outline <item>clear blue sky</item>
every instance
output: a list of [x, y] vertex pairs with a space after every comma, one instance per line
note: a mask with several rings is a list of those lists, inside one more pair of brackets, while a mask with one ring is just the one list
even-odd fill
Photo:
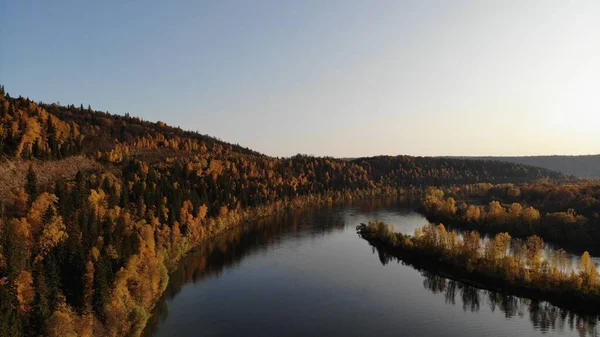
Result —
[[356, 1], [346, 0], [292, 1], [0, 1], [0, 81], [12, 96], [24, 95], [38, 101], [91, 105], [94, 109], [130, 114], [206, 133], [277, 157], [299, 153], [340, 156], [355, 156], [380, 154], [457, 155], [599, 154], [600, 148], [600, 1]]

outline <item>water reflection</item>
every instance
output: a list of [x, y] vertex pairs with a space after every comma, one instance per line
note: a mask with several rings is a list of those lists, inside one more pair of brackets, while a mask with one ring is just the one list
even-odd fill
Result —
[[[212, 277], [218, 278], [226, 269], [233, 268], [240, 263], [243, 259], [273, 248], [280, 244], [280, 238], [284, 235], [307, 235], [311, 236], [324, 235], [333, 231], [339, 231], [344, 229], [345, 225], [344, 212], [322, 212], [318, 210], [296, 210], [274, 216], [238, 226], [201, 245], [181, 260], [177, 268], [170, 276], [169, 283], [163, 297], [157, 304], [145, 330], [144, 336], [151, 336], [157, 331], [157, 327], [169, 316], [167, 300], [175, 298], [187, 283], [197, 283]], [[368, 210], [373, 210], [382, 205], [372, 202], [365, 205], [361, 204], [361, 209]]]
[[[598, 324], [600, 316], [596, 315], [582, 315], [566, 309], [560, 308], [544, 301], [533, 300], [481, 289], [450, 279], [443, 277], [429, 271], [421, 270], [423, 278], [423, 287], [433, 293], [444, 297], [446, 304], [456, 305], [458, 299], [462, 305], [463, 311], [477, 313], [483, 305], [487, 305], [492, 312], [499, 310], [504, 314], [505, 318], [522, 317], [527, 313], [530, 321], [535, 329], [542, 332], [571, 330], [577, 332], [581, 336], [599, 336]], [[384, 266], [393, 261], [417, 268], [373, 246], [373, 252], [378, 255], [379, 259]]]
[[[583, 317], [547, 304], [482, 290], [426, 272], [405, 264], [385, 269], [369, 254], [369, 244], [356, 235], [355, 228], [358, 223], [378, 218], [396, 224], [396, 230], [411, 231], [425, 224], [425, 219], [394, 201], [377, 200], [311, 210], [296, 211], [239, 226], [202, 245], [182, 260], [171, 278], [163, 299], [157, 305], [145, 332], [145, 336], [194, 336], [200, 334], [214, 336], [260, 335], [265, 336], [341, 335], [350, 336], [378, 335], [459, 336], [529, 336], [546, 332], [550, 336], [568, 335], [595, 336], [597, 319]], [[382, 264], [399, 260], [372, 248]], [[430, 324], [433, 316], [439, 324]], [[451, 316], [458, 312], [461, 317]]]

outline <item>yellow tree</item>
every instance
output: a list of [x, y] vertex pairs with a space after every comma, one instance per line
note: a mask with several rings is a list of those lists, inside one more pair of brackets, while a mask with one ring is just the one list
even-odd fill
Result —
[[521, 194], [520, 188], [518, 187], [512, 187], [508, 189], [507, 194], [508, 197], [514, 199], [518, 198]]
[[526, 245], [527, 250], [526, 255], [528, 265], [530, 269], [535, 272], [539, 271], [541, 264], [541, 259], [544, 245], [543, 240], [539, 237], [534, 235], [527, 238]]
[[22, 270], [18, 276], [15, 280], [16, 290], [17, 299], [19, 303], [19, 313], [22, 315], [27, 315], [30, 311], [32, 302], [34, 298], [35, 294], [35, 290], [33, 284], [33, 279], [31, 275], [28, 271]]
[[571, 268], [571, 261], [568, 256], [566, 250], [562, 249], [552, 251], [551, 257], [550, 261], [552, 268], [556, 269], [560, 273], [565, 274], [569, 272]]
[[477, 223], [481, 221], [482, 215], [481, 208], [477, 206], [473, 205], [469, 205], [466, 212], [465, 216], [466, 220], [473, 223]]
[[510, 244], [511, 238], [511, 237], [508, 233], [504, 232], [502, 233], [498, 233], [494, 238], [494, 259], [497, 260], [501, 260], [505, 258], [506, 257], [506, 253]]
[[108, 200], [104, 190], [100, 189], [98, 190], [92, 189], [89, 198], [88, 196], [88, 201], [89, 201], [97, 216], [101, 218], [106, 214], [107, 210], [107, 205]]
[[479, 233], [476, 231], [469, 231], [463, 235], [462, 248], [461, 252], [463, 256], [469, 264], [476, 260], [480, 257], [481, 243], [481, 239]]
[[447, 199], [443, 205], [443, 211], [444, 215], [448, 217], [452, 217], [455, 215], [457, 210], [456, 203], [454, 198], [451, 197]]
[[523, 209], [522, 205], [518, 203], [514, 203], [510, 205], [508, 213], [508, 220], [510, 224], [514, 225], [518, 225], [521, 221], [522, 217]]
[[43, 217], [45, 213], [49, 208], [54, 206], [58, 199], [55, 195], [44, 192], [40, 194], [32, 204], [27, 215], [27, 220], [31, 226], [32, 233], [36, 236], [40, 234], [42, 230], [44, 225], [42, 222]]
[[442, 201], [444, 193], [441, 189], [433, 188], [429, 188], [425, 197], [423, 201], [423, 206], [426, 211], [431, 212], [435, 214], [439, 213], [442, 207]]
[[47, 253], [59, 244], [65, 241], [68, 237], [65, 224], [64, 224], [61, 216], [54, 216], [49, 223], [45, 224], [41, 235], [39, 239], [39, 258], [43, 258]]
[[440, 223], [437, 227], [438, 237], [438, 242], [439, 240], [438, 247], [439, 247], [441, 251], [446, 251], [448, 246], [448, 234], [444, 225]]
[[591, 290], [595, 288], [597, 284], [598, 280], [598, 273], [595, 264], [591, 258], [590, 254], [586, 250], [582, 255], [580, 259], [579, 266], [579, 272], [581, 277], [583, 281], [583, 286], [585, 290]]
[[531, 231], [533, 232], [533, 230], [532, 226], [536, 225], [539, 223], [540, 219], [540, 214], [538, 210], [530, 206], [530, 207], [525, 208], [522, 212], [522, 220], [523, 224], [529, 226]]
[[15, 154], [16, 157], [20, 157], [23, 151], [31, 152], [34, 142], [41, 139], [41, 127], [36, 117], [26, 118], [26, 124], [23, 135], [20, 142], [17, 147]]
[[51, 316], [48, 322], [47, 333], [47, 337], [77, 337], [79, 336], [75, 328], [75, 322], [77, 317], [70, 307], [63, 303], [61, 303]]
[[10, 250], [7, 257], [9, 263], [16, 272], [24, 269], [30, 259], [32, 246], [33, 246], [33, 239], [30, 225], [24, 217], [20, 219], [12, 219], [9, 223], [7, 234], [10, 245]]
[[501, 225], [505, 223], [507, 215], [505, 210], [503, 206], [497, 201], [494, 201], [490, 202], [487, 214], [486, 219], [487, 222], [493, 224]]

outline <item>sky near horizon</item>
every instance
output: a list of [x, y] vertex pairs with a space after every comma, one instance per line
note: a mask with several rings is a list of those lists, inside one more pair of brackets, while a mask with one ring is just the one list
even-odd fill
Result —
[[36, 101], [91, 105], [94, 109], [137, 116], [205, 133], [274, 156], [289, 156], [297, 153], [351, 157], [382, 154], [442, 155], [600, 154], [600, 1], [356, 1], [352, 0], [306, 1], [20, 1], [0, 0], [0, 82], [12, 96], [26, 96]]

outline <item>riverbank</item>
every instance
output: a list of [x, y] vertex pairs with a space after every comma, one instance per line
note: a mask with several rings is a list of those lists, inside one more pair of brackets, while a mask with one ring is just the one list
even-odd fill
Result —
[[[571, 274], [567, 277], [556, 279], [556, 274], [532, 271], [522, 265], [510, 264], [511, 260], [508, 256], [503, 259], [504, 265], [500, 264], [495, 267], [487, 266], [482, 257], [474, 256], [466, 259], [457, 255], [451, 256], [445, 251], [424, 248], [422, 243], [417, 239], [374, 226], [361, 224], [357, 228], [358, 234], [377, 249], [383, 262], [393, 257], [415, 268], [432, 272], [441, 276], [483, 289], [551, 303], [578, 312], [588, 314], [600, 314], [600, 296], [596, 285], [591, 289], [582, 283], [590, 280], [581, 280], [581, 275]], [[512, 277], [504, 267], [513, 269]]]
[[[191, 236], [186, 238], [168, 254], [169, 258], [164, 261], [164, 266], [168, 271], [168, 278], [176, 269], [179, 261], [195, 248], [204, 243], [215, 238], [231, 229], [246, 223], [277, 214], [286, 211], [342, 202], [351, 202], [361, 200], [377, 198], [402, 198], [403, 190], [391, 188], [373, 188], [375, 189], [340, 192], [332, 192], [321, 195], [304, 196], [280, 201], [270, 204], [257, 207], [253, 209], [233, 212], [206, 220], [203, 224], [208, 230], [204, 236]], [[135, 316], [139, 321], [134, 324], [130, 322], [113, 322], [117, 324], [123, 324], [127, 327], [112, 329], [125, 332], [132, 336], [140, 336], [153, 312], [157, 303], [164, 294], [167, 283], [165, 283], [152, 299], [151, 305], [144, 307], [144, 314]]]

